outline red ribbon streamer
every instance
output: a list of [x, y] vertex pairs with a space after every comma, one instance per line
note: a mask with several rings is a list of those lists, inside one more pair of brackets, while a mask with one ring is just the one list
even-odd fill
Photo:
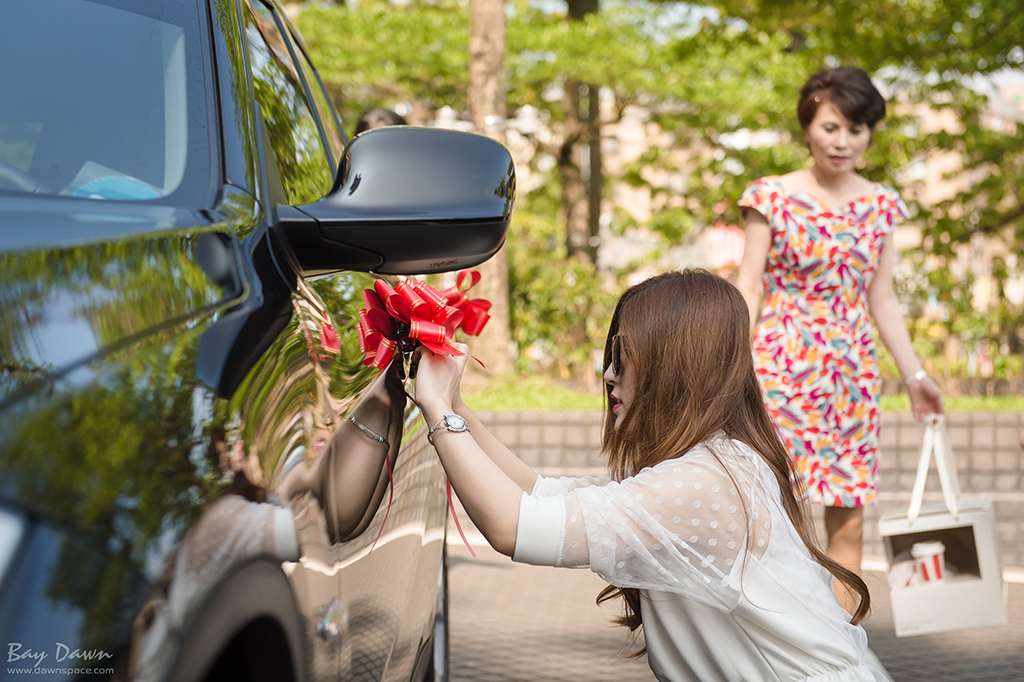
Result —
[[446, 486], [449, 509], [450, 509], [453, 520], [464, 544], [467, 548], [474, 559], [476, 558], [476, 554], [472, 548], [465, 535], [458, 519], [458, 516], [454, 508], [452, 497], [452, 488], [450, 480], [446, 480]]

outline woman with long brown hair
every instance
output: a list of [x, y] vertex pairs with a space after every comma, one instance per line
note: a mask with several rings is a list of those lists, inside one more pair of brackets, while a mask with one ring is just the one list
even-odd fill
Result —
[[[609, 458], [609, 475], [596, 478], [542, 478], [494, 438], [463, 402], [458, 389], [466, 358], [423, 353], [416, 369], [416, 400], [429, 427], [429, 436], [467, 512], [494, 549], [520, 562], [592, 569], [612, 585], [599, 598], [624, 597], [625, 615], [619, 621], [634, 631], [642, 626], [651, 668], [660, 680], [808, 680], [864, 682], [886, 679], [866, 662], [866, 636], [859, 624], [869, 609], [869, 594], [861, 578], [826, 557], [816, 546], [807, 518], [791, 488], [791, 461], [768, 416], [753, 365], [746, 302], [736, 287], [705, 271], [684, 271], [655, 276], [625, 291], [614, 312], [605, 347], [607, 411], [603, 446]], [[860, 597], [853, 619], [837, 602], [831, 587], [834, 578]]]

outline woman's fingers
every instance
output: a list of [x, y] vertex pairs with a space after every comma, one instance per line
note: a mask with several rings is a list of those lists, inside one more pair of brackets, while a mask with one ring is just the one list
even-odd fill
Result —
[[914, 383], [907, 389], [911, 400], [913, 417], [917, 420], [921, 420], [930, 414], [944, 414], [944, 404], [941, 391], [932, 379], [926, 378], [921, 381]]
[[420, 402], [437, 398], [444, 399], [450, 399], [453, 385], [457, 385], [461, 372], [456, 358], [452, 356], [437, 354], [425, 349], [419, 359], [416, 377], [416, 399]]
[[462, 355], [436, 354], [421, 346], [414, 351], [411, 361], [410, 375], [416, 379], [415, 396], [418, 403], [434, 399], [443, 399], [454, 405], [460, 393], [459, 388], [469, 355], [469, 348], [466, 344], [457, 343], [452, 344]]
[[410, 360], [410, 368], [409, 372], [411, 380], [416, 378], [418, 366], [421, 358], [426, 349], [422, 346], [418, 346], [411, 355]]

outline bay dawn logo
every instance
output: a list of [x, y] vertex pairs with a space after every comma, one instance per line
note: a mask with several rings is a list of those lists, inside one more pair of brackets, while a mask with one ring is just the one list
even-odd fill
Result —
[[[91, 650], [73, 649], [60, 642], [56, 642], [52, 653], [53, 663], [68, 662], [101, 661], [106, 659], [113, 658], [113, 654], [100, 650]], [[25, 664], [34, 660], [33, 667], [37, 667], [51, 657], [51, 653], [43, 650], [33, 650], [25, 647], [20, 643], [13, 642], [7, 644], [7, 663], [21, 662]]]

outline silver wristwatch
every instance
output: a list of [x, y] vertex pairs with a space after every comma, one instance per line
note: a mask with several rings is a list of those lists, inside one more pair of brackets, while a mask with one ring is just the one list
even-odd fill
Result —
[[465, 432], [471, 432], [466, 421], [462, 416], [455, 414], [445, 414], [433, 425], [428, 429], [427, 438], [428, 442], [433, 445], [432, 437], [434, 433], [440, 430], [445, 430], [458, 433]]
[[922, 380], [928, 376], [927, 372], [923, 369], [920, 369], [911, 376], [907, 378], [904, 382], [906, 386], [910, 386], [911, 384], [916, 383]]

